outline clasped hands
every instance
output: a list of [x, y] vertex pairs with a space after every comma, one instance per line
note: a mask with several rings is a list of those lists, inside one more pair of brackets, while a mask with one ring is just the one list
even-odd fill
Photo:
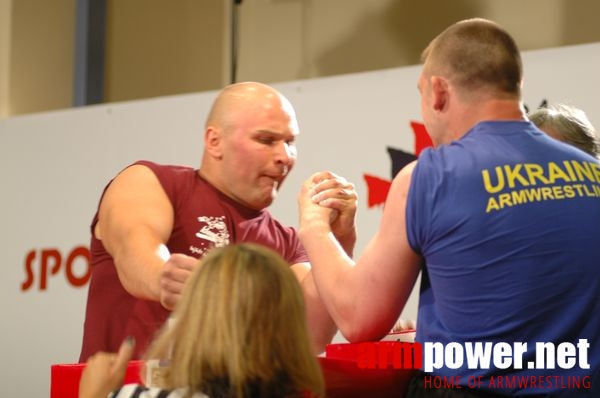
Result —
[[[301, 227], [314, 222], [321, 222], [327, 225], [336, 238], [345, 249], [350, 256], [356, 240], [355, 219], [358, 197], [354, 185], [342, 177], [328, 171], [315, 173], [303, 183], [298, 199]], [[199, 265], [199, 260], [190, 256], [175, 253], [170, 255], [164, 265], [160, 277], [160, 302], [167, 310], [172, 310], [181, 297], [184, 285], [195, 267]]]
[[352, 246], [356, 237], [355, 226], [355, 219], [358, 197], [354, 185], [342, 177], [328, 171], [315, 173], [302, 184], [298, 199], [300, 219], [300, 228], [310, 228], [316, 224], [328, 225], [335, 237], [344, 245], [344, 241], [352, 240]]

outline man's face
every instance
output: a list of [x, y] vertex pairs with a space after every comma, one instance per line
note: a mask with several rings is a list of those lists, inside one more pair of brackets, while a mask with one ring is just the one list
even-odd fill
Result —
[[299, 132], [298, 127], [293, 110], [287, 109], [277, 100], [266, 102], [250, 110], [246, 110], [232, 129], [223, 133], [223, 174], [226, 179], [224, 183], [225, 194], [248, 207], [259, 210], [267, 207], [273, 202], [281, 185], [293, 167], [297, 157], [297, 150], [295, 144], [295, 140]]

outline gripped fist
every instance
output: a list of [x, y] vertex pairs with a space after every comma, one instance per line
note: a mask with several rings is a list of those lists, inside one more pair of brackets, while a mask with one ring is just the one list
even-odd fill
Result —
[[198, 265], [199, 260], [193, 257], [177, 253], [171, 255], [165, 263], [161, 272], [160, 281], [160, 302], [163, 307], [169, 310], [173, 310], [181, 296], [186, 282], [194, 269]]
[[314, 200], [315, 188], [315, 183], [312, 177], [311, 177], [302, 184], [300, 192], [298, 196], [298, 200], [300, 220], [300, 226], [308, 226], [315, 223], [325, 223], [328, 225], [337, 218], [338, 214], [331, 214], [333, 213], [331, 209], [320, 205]]
[[358, 196], [355, 189], [355, 186], [344, 178], [328, 171], [316, 173], [311, 177], [313, 184], [310, 190], [311, 197], [313, 201], [323, 207], [331, 209], [329, 221], [332, 231], [337, 238], [343, 237], [351, 233], [354, 234], [356, 212]]

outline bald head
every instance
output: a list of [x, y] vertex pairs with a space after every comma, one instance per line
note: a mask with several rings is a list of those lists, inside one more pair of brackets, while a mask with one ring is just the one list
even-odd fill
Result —
[[295, 140], [299, 132], [296, 116], [292, 105], [283, 95], [273, 88], [264, 84], [253, 82], [246, 82], [228, 85], [217, 95], [206, 121], [203, 156], [199, 174], [221, 192], [237, 202], [255, 210], [264, 209], [272, 203], [280, 187], [293, 167], [297, 157]]
[[292, 119], [294, 124], [296, 119], [294, 110], [290, 102], [283, 95], [273, 88], [267, 85], [256, 82], [242, 82], [226, 86], [218, 95], [213, 104], [206, 121], [206, 127], [211, 126], [217, 126], [225, 131], [228, 131], [239, 124], [241, 118], [245, 118], [247, 114], [278, 109], [284, 112]]

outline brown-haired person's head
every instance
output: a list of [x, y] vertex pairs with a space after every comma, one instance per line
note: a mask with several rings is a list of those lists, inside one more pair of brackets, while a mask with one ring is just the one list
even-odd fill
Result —
[[165, 327], [147, 354], [148, 358], [169, 358], [170, 367], [164, 388], [184, 388], [206, 394], [211, 397], [288, 397], [311, 391], [316, 396], [323, 396], [324, 384], [320, 367], [312, 351], [307, 324], [303, 295], [298, 281], [284, 259], [274, 251], [259, 245], [244, 243], [213, 249], [204, 257], [188, 281], [181, 300], [173, 314], [174, 320], [170, 327]]
[[521, 102], [521, 89], [523, 77], [521, 54], [515, 41], [507, 31], [494, 22], [479, 18], [475, 18], [457, 22], [446, 29], [432, 40], [422, 53], [423, 68], [419, 80], [418, 86], [421, 96], [421, 110], [424, 123], [435, 145], [443, 144], [459, 138], [478, 122], [490, 120], [513, 120], [524, 119], [524, 112]]

